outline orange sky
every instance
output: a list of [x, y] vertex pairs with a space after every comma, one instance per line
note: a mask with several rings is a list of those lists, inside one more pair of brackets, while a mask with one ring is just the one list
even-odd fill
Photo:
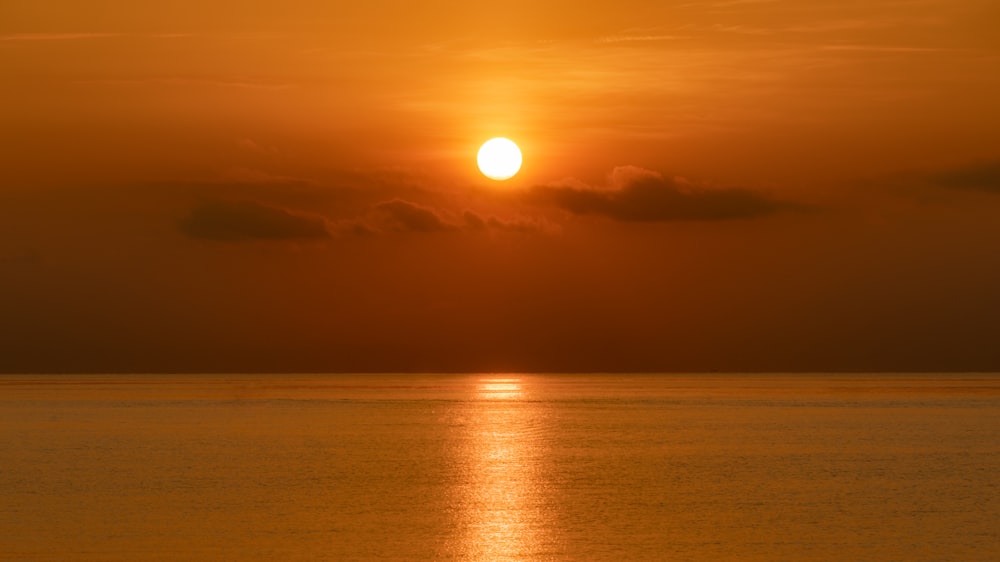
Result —
[[[422, 371], [843, 370], [1000, 370], [1000, 68], [1000, 5], [991, 0], [745, 0], [590, 3], [512, 1], [498, 8], [475, 3], [376, 1], [367, 2], [182, 0], [157, 5], [119, 0], [6, 0], [0, 11], [0, 371]], [[525, 152], [522, 173], [507, 182], [488, 181], [474, 169], [477, 146], [492, 136], [512, 137]]]

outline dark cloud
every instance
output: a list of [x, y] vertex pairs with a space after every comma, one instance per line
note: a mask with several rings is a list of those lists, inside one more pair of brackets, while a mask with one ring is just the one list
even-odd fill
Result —
[[385, 228], [398, 231], [410, 231], [426, 233], [453, 230], [458, 227], [447, 221], [434, 209], [401, 199], [394, 199], [376, 204], [373, 208], [376, 221]]
[[210, 201], [200, 205], [178, 223], [179, 228], [186, 235], [195, 239], [228, 241], [315, 239], [329, 238], [330, 234], [326, 220], [318, 216], [295, 212], [282, 208], [251, 201]]
[[470, 210], [465, 210], [463, 213], [463, 219], [467, 228], [471, 230], [483, 230], [487, 228], [487, 224], [486, 219], [477, 213]]
[[932, 178], [934, 183], [944, 187], [975, 190], [1000, 193], [1000, 159], [982, 162], [938, 174]]
[[364, 237], [377, 235], [379, 232], [361, 220], [348, 220], [335, 223], [333, 231], [339, 235], [355, 236]]
[[397, 199], [432, 202], [441, 198], [441, 190], [429, 179], [402, 171], [381, 169], [365, 170], [328, 170], [320, 174], [298, 175], [254, 168], [235, 167], [224, 170], [215, 176], [191, 180], [147, 183], [143, 187], [173, 196], [191, 197], [193, 202], [204, 201], [255, 201], [279, 208], [294, 209], [307, 209], [332, 221], [345, 220], [367, 214], [377, 203]]
[[458, 218], [437, 208], [397, 198], [372, 205], [368, 211], [350, 218], [329, 220], [321, 216], [289, 210], [281, 206], [248, 200], [213, 200], [200, 204], [178, 223], [179, 230], [192, 239], [230, 241], [315, 239], [371, 236], [389, 232], [431, 233], [457, 231], [496, 230], [527, 233], [547, 230], [546, 225], [530, 219], [520, 218], [505, 219], [494, 216], [485, 216], [467, 209]]
[[535, 187], [528, 195], [533, 202], [557, 207], [577, 215], [602, 215], [619, 221], [637, 222], [702, 221], [742, 219], [768, 215], [793, 206], [750, 191], [735, 189], [709, 189], [690, 184], [683, 180], [666, 178], [655, 172], [635, 167], [618, 167], [612, 172], [608, 189], [582, 185], [552, 185]]
[[504, 219], [493, 216], [485, 217], [471, 210], [465, 210], [462, 215], [465, 227], [470, 230], [481, 230], [492, 229], [513, 232], [529, 233], [540, 232], [548, 230], [547, 225], [531, 219], [519, 218]]
[[[379, 169], [369, 172], [330, 172], [321, 179], [298, 178], [250, 169], [235, 168], [227, 171], [222, 179], [148, 184], [151, 188], [187, 199], [194, 212], [182, 221], [181, 229], [190, 237], [221, 240], [283, 238], [246, 228], [245, 223], [271, 222], [260, 218], [261, 213], [288, 215], [322, 221], [325, 233], [312, 229], [315, 235], [343, 239], [397, 233], [425, 234], [445, 232], [498, 231], [526, 233], [557, 230], [550, 223], [516, 212], [508, 214], [509, 202], [500, 197], [484, 197], [477, 201], [485, 208], [465, 211], [462, 206], [468, 194], [437, 186], [428, 179], [401, 171]], [[298, 212], [294, 209], [308, 209], [309, 213]], [[309, 237], [301, 232], [292, 237]]]
[[427, 233], [451, 231], [476, 231], [495, 230], [526, 233], [540, 232], [548, 230], [547, 225], [529, 218], [500, 218], [492, 215], [486, 216], [468, 209], [464, 211], [457, 217], [452, 213], [399, 198], [375, 204], [365, 221], [352, 223], [364, 231], [357, 234], [369, 234], [386, 231]]

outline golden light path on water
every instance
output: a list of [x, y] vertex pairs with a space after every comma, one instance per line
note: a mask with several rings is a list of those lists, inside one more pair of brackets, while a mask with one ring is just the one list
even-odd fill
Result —
[[1000, 561], [1000, 486], [1000, 379], [997, 375], [943, 374], [917, 375], [487, 375], [321, 375], [309, 376], [13, 375], [0, 380], [0, 560], [155, 560], [324, 561], [440, 560], [524, 561], [799, 560]]
[[460, 523], [464, 530], [460, 556], [464, 559], [485, 560], [524, 560], [544, 550], [543, 532], [547, 525], [547, 488], [541, 463], [544, 457], [541, 448], [540, 425], [543, 421], [543, 414], [529, 398], [520, 377], [483, 377], [475, 386], [475, 406], [467, 422], [463, 453], [466, 457], [469, 477], [461, 491]]

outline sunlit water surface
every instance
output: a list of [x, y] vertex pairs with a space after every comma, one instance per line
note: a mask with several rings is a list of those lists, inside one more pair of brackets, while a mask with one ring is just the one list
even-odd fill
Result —
[[1000, 377], [993, 375], [846, 376], [516, 375], [110, 376], [6, 376], [0, 379], [0, 560], [45, 560], [1000, 560]]

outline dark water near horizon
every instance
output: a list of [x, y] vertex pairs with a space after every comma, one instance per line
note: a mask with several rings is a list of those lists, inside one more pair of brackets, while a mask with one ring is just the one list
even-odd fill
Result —
[[120, 375], [0, 376], [0, 560], [587, 560], [1000, 560], [1000, 375], [481, 375]]

